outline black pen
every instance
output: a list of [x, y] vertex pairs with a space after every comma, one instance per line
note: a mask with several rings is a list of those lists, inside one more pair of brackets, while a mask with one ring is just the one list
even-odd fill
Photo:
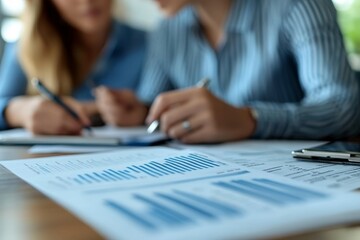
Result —
[[[41, 79], [35, 78], [33, 78], [32, 81], [33, 86], [37, 89], [39, 93], [45, 97], [61, 107], [76, 120], [79, 122], [81, 122], [81, 120], [77, 113], [67, 105], [64, 102], [61, 98], [57, 96], [44, 86], [40, 80]], [[84, 126], [84, 128], [88, 130], [91, 134], [92, 130], [90, 126], [89, 126]]]
[[[159, 130], [160, 126], [160, 122], [159, 120], [155, 120], [148, 126], [147, 131], [150, 134], [154, 133], [155, 131]], [[197, 83], [195, 87], [202, 88], [208, 88], [209, 84], [210, 84], [210, 80], [208, 78], [204, 78]]]

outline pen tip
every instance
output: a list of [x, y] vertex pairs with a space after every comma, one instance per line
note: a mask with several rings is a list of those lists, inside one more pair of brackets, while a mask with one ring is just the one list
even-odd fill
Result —
[[156, 120], [152, 122], [147, 129], [147, 132], [150, 134], [154, 133], [155, 131], [159, 129], [160, 122], [157, 120]]
[[208, 88], [208, 87], [210, 83], [210, 79], [208, 78], [204, 78], [202, 79], [198, 82], [196, 86], [202, 88]]
[[85, 126], [85, 128], [90, 135], [92, 135], [93, 131], [91, 127], [89, 126]]

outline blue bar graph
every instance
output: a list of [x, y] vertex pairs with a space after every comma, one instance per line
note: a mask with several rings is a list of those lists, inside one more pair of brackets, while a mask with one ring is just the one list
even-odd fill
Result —
[[262, 193], [260, 193], [251, 189], [248, 189], [241, 186], [238, 186], [234, 184], [226, 182], [217, 182], [213, 184], [215, 185], [231, 191], [234, 191], [241, 194], [241, 195], [245, 195], [259, 200], [267, 202], [274, 205], [284, 205], [284, 202], [275, 197], [266, 195]]
[[187, 154], [189, 155], [175, 157], [166, 159], [162, 162], [158, 162], [152, 161], [139, 165], [134, 165], [127, 167], [124, 169], [106, 169], [102, 171], [96, 172], [91, 172], [77, 175], [77, 176], [66, 179], [74, 184], [81, 185], [113, 182], [126, 181], [147, 177], [156, 178], [178, 174], [184, 174], [184, 173], [206, 169], [221, 167], [224, 163], [213, 161], [204, 157], [200, 155], [194, 154]]
[[118, 211], [145, 228], [152, 230], [156, 228], [156, 226], [152, 223], [141, 216], [132, 211], [118, 203], [111, 201], [106, 201], [105, 203], [107, 206], [112, 208]]
[[253, 179], [253, 181], [239, 180], [234, 180], [227, 182], [222, 181], [213, 183], [216, 186], [244, 195], [272, 204], [277, 205], [281, 205], [292, 204], [306, 201], [311, 199], [318, 198], [318, 199], [326, 197], [326, 194], [321, 193], [298, 187], [266, 179]]
[[[204, 185], [200, 185], [202, 189], [207, 190], [198, 192], [195, 189], [189, 190], [187, 188], [150, 191], [146, 193], [141, 192], [137, 193], [130, 193], [128, 201], [142, 205], [144, 207], [132, 207], [126, 206], [126, 202], [120, 203], [122, 199], [114, 200], [105, 200], [105, 205], [139, 227], [151, 231], [158, 231], [164, 228], [177, 228], [186, 225], [195, 224], [204, 221], [214, 222], [219, 220], [245, 216], [247, 213], [256, 211], [262, 212], [266, 209], [282, 207], [289, 205], [299, 205], [308, 200], [325, 198], [326, 194], [287, 184], [267, 179], [260, 178], [252, 179], [241, 178], [237, 177], [228, 177], [219, 181], [210, 180]], [[246, 201], [240, 201], [235, 198], [229, 196], [230, 192], [243, 198], [247, 197]]]
[[156, 193], [156, 197], [157, 195], [158, 197], [181, 206], [205, 218], [210, 219], [215, 219], [217, 218], [216, 215], [210, 212], [205, 210], [200, 207], [198, 207], [193, 204], [189, 203], [185, 200], [182, 200], [178, 198], [175, 196], [170, 195], [161, 193]]
[[272, 196], [279, 199], [281, 202], [281, 200], [285, 202], [299, 202], [307, 200], [302, 196], [297, 196], [293, 194], [287, 192], [283, 192], [272, 188], [262, 186], [262, 185], [243, 180], [237, 180], [235, 181], [231, 181], [234, 183], [249, 189], [251, 189], [258, 192], [268, 196]]
[[268, 186], [275, 187], [284, 191], [288, 191], [289, 193], [294, 194], [300, 195], [309, 198], [326, 198], [327, 196], [326, 194], [318, 192], [303, 188], [297, 187], [282, 183], [267, 179], [254, 179], [254, 181], [265, 184]]
[[178, 227], [189, 224], [193, 224], [198, 220], [203, 220], [214, 221], [220, 218], [242, 215], [242, 211], [238, 208], [215, 200], [211, 200], [193, 193], [179, 190], [174, 190], [168, 193], [155, 192], [150, 196], [146, 196], [142, 194], [132, 194], [133, 201], [138, 201], [145, 205], [145, 210], [141, 211], [135, 209], [131, 209], [113, 200], [106, 200], [104, 204], [139, 226], [150, 231], [159, 230], [164, 227]]
[[194, 201], [198, 203], [200, 203], [210, 207], [211, 208], [218, 211], [219, 212], [229, 215], [237, 215], [241, 213], [241, 211], [237, 208], [233, 206], [227, 205], [229, 204], [222, 203], [218, 201], [208, 199], [204, 197], [199, 196], [194, 194], [185, 192], [183, 191], [175, 190], [174, 193]]
[[174, 218], [178, 221], [186, 223], [190, 223], [192, 222], [191, 218], [188, 217], [179, 211], [175, 209], [175, 210], [161, 203], [160, 203], [155, 199], [148, 197], [143, 196], [141, 195], [135, 194], [133, 197], [138, 200], [148, 205], [153, 209], [157, 209], [159, 211], [165, 211]]

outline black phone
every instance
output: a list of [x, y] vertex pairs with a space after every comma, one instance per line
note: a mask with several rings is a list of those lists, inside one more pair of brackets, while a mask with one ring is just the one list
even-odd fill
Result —
[[300, 149], [292, 152], [293, 157], [298, 158], [305, 161], [317, 161], [331, 163], [351, 164], [360, 165], [360, 142], [336, 141], [309, 148]]

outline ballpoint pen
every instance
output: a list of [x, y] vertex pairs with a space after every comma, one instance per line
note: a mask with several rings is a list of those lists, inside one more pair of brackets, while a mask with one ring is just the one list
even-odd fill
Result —
[[[158, 130], [160, 126], [160, 121], [158, 120], [153, 121], [149, 126], [148, 125], [147, 131], [150, 135], [151, 134]], [[210, 80], [207, 78], [205, 78], [201, 80], [196, 84], [196, 87], [201, 88], [208, 88], [209, 84], [210, 84]]]
[[[41, 79], [35, 78], [33, 78], [32, 81], [33, 86], [37, 89], [39, 93], [45, 97], [61, 107], [76, 120], [80, 122], [81, 122], [81, 120], [77, 113], [67, 105], [65, 103], [61, 98], [57, 96], [44, 86], [40, 80]], [[91, 134], [92, 131], [90, 126], [84, 126], [84, 128], [88, 130]]]

